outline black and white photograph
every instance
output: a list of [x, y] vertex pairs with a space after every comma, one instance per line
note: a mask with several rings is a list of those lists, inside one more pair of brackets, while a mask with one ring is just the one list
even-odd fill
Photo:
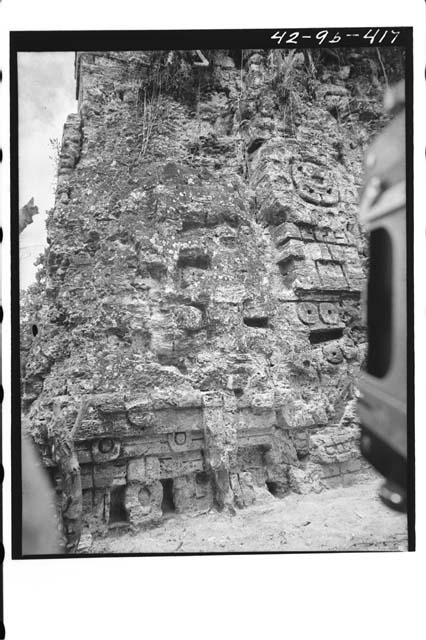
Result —
[[350, 551], [404, 551], [409, 549], [407, 464], [406, 73], [411, 74], [407, 32], [385, 29], [363, 29], [363, 46], [350, 46], [350, 34], [322, 28], [305, 34], [273, 30], [262, 48], [209, 48], [167, 47], [137, 50], [109, 49], [17, 52], [19, 203], [19, 327], [22, 512], [21, 539], [13, 541], [22, 556]]
[[302, 640], [398, 640], [421, 637], [423, 602], [425, 443], [424, 417], [425, 343], [425, 180], [424, 8], [412, 3], [336, 2], [195, 3], [190, 0], [156, 3], [4, 0], [0, 1], [0, 160], [2, 349], [0, 483], [0, 638], [58, 639], [251, 640], [293, 637]]

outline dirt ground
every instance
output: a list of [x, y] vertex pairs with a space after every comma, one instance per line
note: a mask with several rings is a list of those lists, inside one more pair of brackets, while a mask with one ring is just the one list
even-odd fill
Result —
[[240, 510], [233, 516], [213, 511], [198, 516], [178, 515], [169, 516], [162, 525], [133, 534], [116, 531], [110, 532], [107, 537], [95, 539], [88, 551], [92, 553], [184, 553], [274, 551], [349, 551], [358, 550], [377, 551], [382, 550], [401, 551], [407, 549], [407, 533], [406, 516], [390, 510], [380, 500], [377, 495], [381, 481], [374, 480], [366, 483], [305, 495], [292, 494], [280, 500], [266, 493], [263, 500], [250, 507]]

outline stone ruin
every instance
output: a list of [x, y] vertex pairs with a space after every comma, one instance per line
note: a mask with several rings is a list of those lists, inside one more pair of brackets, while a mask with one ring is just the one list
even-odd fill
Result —
[[159, 523], [170, 511], [200, 513], [215, 507], [235, 510], [272, 494], [281, 498], [291, 491], [302, 493], [358, 482], [368, 470], [358, 451], [359, 432], [355, 409], [356, 379], [365, 355], [366, 335], [360, 312], [360, 296], [365, 282], [366, 246], [356, 218], [364, 147], [384, 122], [380, 102], [380, 88], [369, 82], [371, 68], [359, 53], [345, 52], [345, 66], [328, 59], [316, 73], [309, 71], [303, 53], [257, 50], [202, 52], [209, 66], [198, 67], [196, 52], [80, 52], [75, 56], [78, 113], [67, 117], [60, 154], [55, 207], [47, 216], [48, 243], [36, 284], [30, 290], [22, 307], [22, 404], [25, 421], [53, 478], [57, 480], [51, 441], [56, 406], [63, 430], [72, 430], [82, 397], [93, 399], [73, 437], [82, 475], [84, 521], [92, 532], [105, 532], [110, 526]]

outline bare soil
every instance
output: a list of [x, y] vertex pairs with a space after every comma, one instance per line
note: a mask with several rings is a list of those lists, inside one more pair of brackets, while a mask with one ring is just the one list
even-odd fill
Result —
[[260, 503], [238, 511], [234, 516], [213, 511], [197, 516], [171, 514], [160, 526], [135, 533], [112, 531], [104, 538], [95, 539], [88, 550], [91, 553], [180, 553], [296, 551], [353, 551], [357, 550], [376, 551], [402, 551], [407, 549], [407, 523], [406, 516], [393, 511], [384, 505], [378, 497], [378, 490], [381, 481], [374, 480], [367, 483], [327, 490], [318, 494], [313, 493], [305, 495], [291, 494], [280, 500], [267, 493]]

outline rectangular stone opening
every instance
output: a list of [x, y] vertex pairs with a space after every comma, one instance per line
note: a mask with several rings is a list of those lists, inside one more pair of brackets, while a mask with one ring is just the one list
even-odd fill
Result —
[[330, 329], [315, 329], [310, 332], [309, 339], [311, 344], [317, 344], [342, 338], [343, 334], [343, 328], [332, 328]]
[[123, 523], [128, 521], [128, 515], [127, 511], [125, 507], [125, 485], [111, 487], [110, 494], [109, 524]]
[[161, 482], [163, 489], [163, 497], [161, 507], [163, 515], [165, 515], [176, 512], [173, 494], [173, 478], [168, 478], [166, 479], [162, 479]]
[[211, 268], [211, 259], [209, 255], [205, 253], [201, 250], [197, 248], [187, 248], [189, 249], [184, 249], [180, 252], [177, 264], [178, 268], [196, 268], [206, 270]]
[[269, 324], [269, 320], [268, 317], [264, 316], [263, 317], [259, 316], [260, 317], [244, 317], [243, 322], [244, 320], [244, 324], [250, 327], [259, 328], [268, 328]]
[[273, 481], [267, 481], [266, 484], [267, 490], [268, 488], [269, 493], [275, 497], [282, 497], [282, 492], [280, 487], [278, 483]]

